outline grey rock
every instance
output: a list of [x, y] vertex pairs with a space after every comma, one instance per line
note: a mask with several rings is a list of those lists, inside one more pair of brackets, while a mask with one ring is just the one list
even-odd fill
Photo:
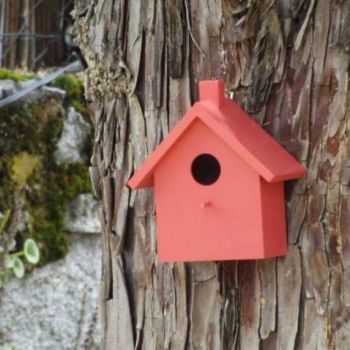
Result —
[[0, 349], [33, 350], [43, 350], [100, 349], [100, 332], [97, 311], [97, 293], [100, 276], [100, 240], [98, 236], [84, 235], [71, 235], [71, 248], [67, 256], [63, 259], [40, 268], [36, 268], [32, 273], [28, 273], [22, 280], [13, 279], [8, 282], [1, 293], [0, 304]]
[[48, 86], [43, 86], [42, 89], [43, 92], [49, 95], [53, 95], [58, 96], [63, 100], [66, 96], [66, 92], [63, 90], [59, 88]]
[[64, 122], [63, 130], [60, 138], [57, 144], [57, 148], [55, 153], [55, 157], [58, 164], [67, 163], [83, 163], [88, 156], [84, 154], [83, 149], [87, 138], [90, 134], [91, 129], [89, 124], [84, 120], [80, 113], [76, 112], [74, 108], [70, 107], [68, 110], [67, 118]]
[[17, 226], [17, 230], [20, 232], [23, 232], [27, 227], [27, 225], [30, 220], [30, 213], [29, 215], [28, 211], [24, 211], [22, 210], [19, 215]]
[[17, 90], [18, 90], [18, 85], [15, 81], [5, 79], [7, 80], [0, 80], [0, 100], [11, 95]]
[[89, 233], [97, 233], [101, 232], [100, 218], [100, 214], [101, 206], [100, 202], [96, 200], [92, 194], [89, 193], [85, 194], [81, 194], [74, 200], [70, 203], [67, 209], [65, 221], [66, 226], [66, 230], [70, 232]]

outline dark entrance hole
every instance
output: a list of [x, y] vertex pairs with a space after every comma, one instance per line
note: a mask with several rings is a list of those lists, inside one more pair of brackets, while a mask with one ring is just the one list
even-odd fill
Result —
[[199, 183], [203, 185], [210, 185], [217, 181], [220, 175], [221, 169], [219, 161], [213, 156], [209, 154], [201, 154], [194, 159], [192, 163], [191, 170], [193, 178]]

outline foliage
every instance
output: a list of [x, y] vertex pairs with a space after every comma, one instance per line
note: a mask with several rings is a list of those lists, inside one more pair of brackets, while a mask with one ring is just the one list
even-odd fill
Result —
[[59, 77], [53, 81], [52, 85], [66, 91], [70, 104], [79, 112], [83, 115], [87, 117], [87, 111], [84, 99], [84, 91], [83, 82], [76, 76], [72, 74], [66, 74]]
[[[25, 274], [25, 264], [21, 258], [21, 256], [25, 258], [26, 263], [34, 265], [38, 263], [40, 258], [40, 252], [38, 247], [36, 243], [33, 239], [27, 239], [24, 243], [24, 248], [23, 250], [7, 254], [5, 252], [1, 252], [0, 255], [4, 261], [5, 270], [0, 273], [0, 287], [4, 281], [5, 281], [12, 275], [18, 278], [23, 278]], [[14, 245], [12, 249], [16, 248]]]
[[33, 264], [37, 264], [39, 261], [40, 256], [40, 252], [38, 247], [33, 239], [28, 239], [25, 241], [23, 253], [25, 257], [29, 263]]
[[25, 270], [24, 265], [22, 261], [19, 257], [15, 256], [16, 257], [10, 258], [10, 261], [12, 261], [12, 266], [10, 267], [12, 270], [14, 274], [17, 278], [23, 278], [24, 274], [25, 274]]
[[[23, 255], [27, 262], [28, 263], [34, 265], [38, 263], [40, 258], [40, 252], [38, 246], [34, 240], [29, 238], [25, 240], [23, 250], [19, 251], [15, 251], [16, 249], [16, 242], [13, 238], [8, 242], [5, 247], [0, 247], [0, 258], [3, 262], [3, 268], [0, 269], [0, 286], [12, 275], [18, 278], [22, 278], [25, 273], [25, 265], [21, 258]], [[5, 214], [0, 218], [0, 237], [3, 236], [6, 225], [9, 221], [11, 212], [10, 210], [6, 210]]]

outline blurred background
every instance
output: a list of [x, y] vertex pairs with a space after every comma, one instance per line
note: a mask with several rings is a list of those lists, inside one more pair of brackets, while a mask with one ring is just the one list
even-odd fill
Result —
[[73, 9], [73, 0], [0, 0], [0, 66], [12, 69], [20, 67], [25, 67], [31, 70], [35, 70], [41, 67], [49, 67], [62, 65], [71, 59], [70, 47], [74, 46], [72, 38], [72, 30], [73, 24], [70, 13]]
[[96, 200], [91, 187], [88, 167], [92, 144], [93, 129], [84, 98], [84, 66], [74, 39], [74, 24], [70, 14], [73, 9], [73, 0], [0, 0], [0, 349], [98, 349], [100, 340], [97, 311], [97, 293], [100, 275], [100, 203]]

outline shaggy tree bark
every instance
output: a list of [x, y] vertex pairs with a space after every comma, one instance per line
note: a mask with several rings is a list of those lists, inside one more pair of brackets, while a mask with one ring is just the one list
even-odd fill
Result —
[[[95, 142], [90, 171], [96, 193], [103, 201], [103, 266], [100, 297], [100, 307], [104, 337], [104, 347], [108, 349], [314, 349], [348, 349], [350, 341], [350, 268], [350, 186], [350, 132], [348, 79], [350, 40], [350, 1], [312, 0], [206, 0], [76, 0], [75, 16], [80, 46], [88, 63], [86, 93], [93, 112], [95, 127]], [[286, 187], [289, 251], [287, 257], [262, 261], [160, 264], [157, 258], [153, 190], [130, 192], [124, 183], [197, 98], [197, 81], [222, 77], [226, 82], [227, 92], [290, 152], [307, 166], [307, 175], [301, 181], [288, 183]]]

